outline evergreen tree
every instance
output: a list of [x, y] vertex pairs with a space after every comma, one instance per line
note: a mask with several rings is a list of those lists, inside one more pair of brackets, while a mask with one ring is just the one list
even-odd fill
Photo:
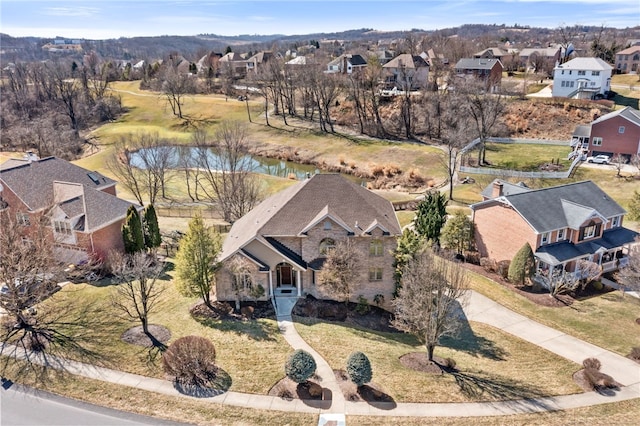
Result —
[[144, 211], [143, 224], [144, 242], [146, 248], [151, 249], [159, 247], [161, 243], [161, 237], [156, 213], [153, 204], [149, 204]]
[[528, 242], [516, 253], [509, 266], [508, 273], [508, 278], [511, 282], [518, 283], [522, 285], [525, 283], [525, 279], [531, 277], [534, 272], [535, 261], [532, 249]]
[[304, 383], [316, 372], [316, 362], [311, 354], [301, 349], [298, 349], [289, 357], [285, 365], [285, 372], [288, 378], [297, 383]]
[[359, 387], [371, 381], [372, 377], [372, 371], [371, 364], [367, 356], [361, 352], [354, 352], [349, 357], [347, 361], [346, 370], [351, 381]]
[[122, 234], [124, 243], [125, 253], [129, 254], [141, 251], [145, 248], [144, 238], [140, 216], [135, 206], [132, 205], [128, 208], [126, 220], [122, 227]]
[[464, 250], [468, 249], [473, 239], [473, 224], [467, 215], [461, 210], [457, 210], [453, 216], [453, 217], [447, 220], [442, 231], [442, 238], [444, 246], [450, 249], [455, 249], [457, 254], [462, 255]]
[[200, 213], [197, 213], [189, 223], [188, 231], [181, 241], [176, 258], [177, 287], [180, 293], [186, 296], [201, 296], [206, 305], [211, 307], [210, 293], [215, 280], [215, 272], [218, 267], [216, 259], [221, 249], [221, 242], [219, 234], [212, 234], [210, 229], [206, 227]]
[[639, 221], [640, 219], [640, 192], [635, 189], [631, 200], [629, 203], [629, 213], [628, 217], [630, 220]]
[[414, 228], [417, 234], [432, 242], [434, 244], [439, 245], [439, 239], [443, 225], [445, 224], [447, 215], [446, 209], [447, 201], [445, 195], [438, 192], [429, 192], [424, 200], [418, 204], [418, 208], [414, 222]]
[[421, 239], [412, 229], [405, 228], [402, 235], [398, 240], [398, 244], [393, 254], [394, 258], [393, 266], [394, 268], [394, 280], [395, 284], [394, 297], [397, 297], [398, 290], [401, 286], [402, 274], [405, 267], [412, 258], [420, 246]]

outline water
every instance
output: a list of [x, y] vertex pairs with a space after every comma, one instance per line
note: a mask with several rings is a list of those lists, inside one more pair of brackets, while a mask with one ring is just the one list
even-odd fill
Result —
[[[135, 167], [144, 169], [149, 164], [160, 164], [165, 158], [169, 168], [202, 168], [205, 164], [214, 170], [229, 170], [230, 160], [217, 156], [210, 148], [202, 152], [200, 148], [180, 146], [162, 146], [140, 150], [130, 154], [130, 163]], [[287, 178], [293, 175], [298, 179], [303, 179], [308, 175], [319, 173], [319, 169], [311, 165], [304, 165], [292, 162], [255, 156], [246, 155], [239, 158], [237, 162], [243, 170], [280, 177]]]

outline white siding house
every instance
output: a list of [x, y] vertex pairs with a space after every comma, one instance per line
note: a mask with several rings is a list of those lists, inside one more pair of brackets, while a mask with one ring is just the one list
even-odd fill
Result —
[[554, 68], [554, 79], [552, 93], [553, 97], [563, 97], [585, 99], [590, 99], [597, 95], [610, 90], [610, 86], [612, 71], [613, 67], [602, 60], [598, 58], [575, 58]]

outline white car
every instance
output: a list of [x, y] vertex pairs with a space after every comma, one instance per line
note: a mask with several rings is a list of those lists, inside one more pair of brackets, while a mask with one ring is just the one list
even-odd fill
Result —
[[595, 156], [592, 156], [587, 158], [587, 162], [591, 163], [602, 164], [609, 164], [610, 162], [610, 157], [606, 155], [599, 155]]

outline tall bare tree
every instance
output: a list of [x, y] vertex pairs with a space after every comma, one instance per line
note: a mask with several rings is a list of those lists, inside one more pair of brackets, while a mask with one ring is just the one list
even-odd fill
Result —
[[346, 240], [339, 242], [331, 249], [327, 253], [326, 258], [318, 277], [319, 283], [327, 289], [328, 293], [348, 304], [354, 289], [354, 277], [356, 277], [361, 264], [361, 256], [354, 243], [349, 239]]
[[486, 140], [496, 132], [500, 119], [505, 108], [505, 99], [500, 93], [494, 94], [486, 93], [487, 89], [480, 83], [470, 81], [460, 87], [465, 95], [465, 103], [466, 111], [472, 119], [476, 131], [476, 135], [480, 140], [478, 156], [478, 164], [481, 165], [485, 163], [486, 157]]
[[425, 344], [429, 361], [433, 361], [434, 350], [442, 337], [455, 334], [459, 327], [462, 320], [458, 314], [460, 306], [467, 291], [467, 278], [464, 270], [459, 263], [451, 262], [436, 256], [427, 247], [422, 247], [407, 264], [402, 275], [402, 286], [398, 291], [398, 296], [393, 302], [395, 313], [394, 325], [401, 330], [414, 335]]
[[617, 279], [621, 285], [621, 290], [623, 291], [640, 291], [640, 237], [636, 239], [636, 244], [632, 247], [628, 254], [628, 263], [624, 266], [620, 268], [616, 275]]
[[184, 118], [182, 108], [186, 96], [195, 93], [195, 80], [188, 74], [180, 73], [174, 66], [168, 66], [163, 73], [162, 91], [174, 115], [181, 119]]
[[210, 140], [205, 136], [201, 137], [200, 144], [196, 149], [197, 164], [202, 170], [202, 179], [206, 184], [200, 186], [207, 198], [217, 205], [225, 220], [232, 223], [250, 211], [260, 200], [260, 185], [254, 173], [254, 165], [253, 160], [248, 154], [247, 128], [239, 122], [223, 122]]

